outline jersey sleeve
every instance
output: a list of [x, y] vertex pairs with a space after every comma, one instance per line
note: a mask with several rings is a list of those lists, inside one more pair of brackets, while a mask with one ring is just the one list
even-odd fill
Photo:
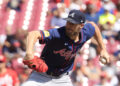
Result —
[[89, 22], [86, 26], [86, 31], [85, 29], [86, 37], [87, 41], [88, 40], [92, 37], [93, 37], [93, 36], [95, 33], [95, 27], [90, 23]]
[[44, 44], [58, 37], [59, 37], [59, 33], [58, 33], [57, 29], [51, 29], [49, 30], [40, 30], [40, 33], [42, 37], [42, 40], [39, 40], [40, 44]]

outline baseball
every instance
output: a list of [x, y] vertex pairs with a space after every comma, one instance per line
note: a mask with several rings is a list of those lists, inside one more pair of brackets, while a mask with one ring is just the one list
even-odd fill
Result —
[[100, 61], [104, 64], [108, 63], [107, 62], [105, 58], [100, 58]]

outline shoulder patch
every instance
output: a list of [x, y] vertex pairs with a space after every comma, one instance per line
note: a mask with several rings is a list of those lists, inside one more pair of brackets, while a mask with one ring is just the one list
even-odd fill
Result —
[[50, 35], [49, 31], [45, 30], [43, 31], [45, 36], [45, 37], [49, 37]]

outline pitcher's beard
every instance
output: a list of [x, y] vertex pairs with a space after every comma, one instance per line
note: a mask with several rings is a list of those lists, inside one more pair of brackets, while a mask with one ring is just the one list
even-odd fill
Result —
[[79, 37], [79, 33], [77, 32], [72, 33], [68, 33], [66, 32], [67, 35], [70, 39], [75, 40], [78, 35]]

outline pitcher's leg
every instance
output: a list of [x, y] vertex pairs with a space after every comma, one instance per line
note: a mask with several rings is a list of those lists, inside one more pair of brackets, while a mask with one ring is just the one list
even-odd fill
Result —
[[65, 76], [60, 77], [62, 78], [56, 79], [53, 78], [51, 82], [53, 85], [51, 86], [73, 86], [70, 78], [69, 75], [63, 75]]
[[43, 75], [39, 74], [39, 73], [34, 71], [30, 76], [28, 80], [21, 85], [22, 86], [46, 86], [46, 84], [50, 82], [52, 79]]

